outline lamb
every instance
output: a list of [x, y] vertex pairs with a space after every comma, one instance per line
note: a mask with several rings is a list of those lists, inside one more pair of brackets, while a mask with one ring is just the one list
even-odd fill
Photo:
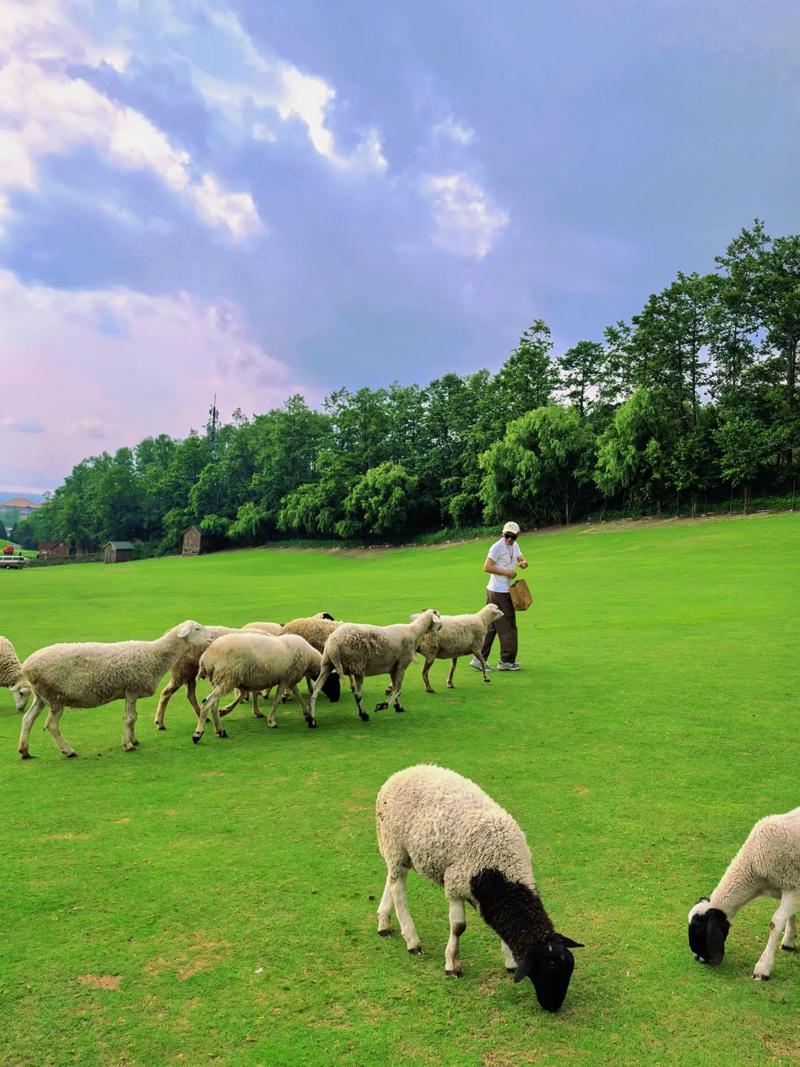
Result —
[[438, 630], [441, 625], [439, 613], [433, 609], [427, 609], [407, 624], [396, 624], [383, 627], [358, 624], [344, 624], [333, 632], [327, 640], [322, 657], [322, 669], [312, 692], [307, 720], [309, 727], [316, 727], [315, 710], [317, 696], [331, 672], [335, 670], [340, 677], [349, 676], [360, 719], [365, 722], [370, 717], [364, 710], [361, 695], [364, 677], [388, 673], [393, 684], [389, 699], [376, 705], [375, 710], [384, 710], [392, 702], [397, 713], [405, 710], [400, 703], [400, 696], [405, 670], [414, 658], [416, 646], [425, 633]]
[[22, 681], [21, 665], [12, 642], [5, 637], [0, 636], [0, 687], [5, 687], [11, 690], [16, 707], [19, 712], [23, 712], [31, 691]]
[[405, 883], [410, 869], [444, 888], [449, 907], [450, 935], [445, 952], [445, 975], [461, 977], [459, 938], [466, 928], [465, 902], [471, 904], [501, 939], [501, 950], [507, 971], [515, 974], [515, 983], [529, 976], [541, 1006], [551, 1012], [558, 1011], [565, 999], [575, 963], [570, 949], [584, 946], [556, 932], [539, 896], [532, 869], [531, 857], [524, 833], [514, 819], [472, 781], [448, 769], [432, 765], [417, 765], [395, 773], [384, 784], [377, 795], [376, 818], [379, 849], [387, 865], [387, 879], [378, 910], [378, 934], [383, 937], [391, 934], [391, 912], [394, 905], [408, 951], [414, 955], [423, 952], [407, 903]]
[[487, 631], [491, 623], [502, 616], [502, 610], [494, 604], [487, 604], [475, 614], [464, 614], [452, 616], [441, 616], [442, 627], [438, 631], [426, 633], [417, 644], [417, 651], [426, 657], [422, 672], [422, 678], [427, 692], [434, 693], [429, 681], [429, 670], [435, 658], [452, 659], [451, 667], [447, 680], [447, 688], [454, 688], [453, 679], [458, 657], [471, 654], [480, 661], [484, 682], [490, 682], [486, 672], [486, 665], [481, 650]]
[[796, 926], [796, 913], [800, 904], [800, 806], [786, 813], [767, 816], [756, 823], [709, 898], [704, 896], [689, 912], [689, 945], [697, 961], [714, 965], [720, 964], [724, 956], [725, 943], [733, 917], [749, 902], [758, 896], [769, 896], [779, 899], [780, 903], [771, 920], [768, 941], [754, 968], [753, 979], [765, 981], [770, 978], [776, 947], [782, 932], [781, 949], [795, 952]]
[[123, 746], [129, 752], [139, 745], [134, 735], [137, 698], [152, 695], [165, 671], [191, 646], [207, 646], [212, 640], [211, 630], [192, 620], [187, 620], [153, 641], [128, 641], [116, 643], [72, 643], [47, 646], [30, 655], [22, 664], [23, 680], [32, 688], [35, 699], [23, 718], [18, 751], [23, 759], [29, 758], [29, 736], [32, 726], [45, 704], [50, 707], [45, 726], [58, 748], [69, 758], [77, 755], [60, 733], [59, 722], [65, 707], [94, 708], [118, 699], [125, 699]]
[[[226, 731], [222, 729], [218, 711], [219, 700], [223, 694], [236, 687], [257, 691], [277, 686], [277, 690], [267, 725], [273, 729], [277, 724], [275, 717], [277, 707], [285, 691], [292, 690], [308, 720], [308, 715], [297, 687], [298, 682], [303, 678], [317, 678], [320, 672], [322, 658], [319, 652], [298, 635], [273, 636], [242, 632], [221, 637], [203, 653], [200, 662], [200, 677], [208, 678], [212, 685], [212, 690], [201, 705], [201, 713], [192, 739], [196, 744], [202, 738], [208, 713], [210, 714], [218, 737], [227, 737]], [[331, 674], [325, 681], [323, 688], [331, 702], [339, 700], [339, 675]]]

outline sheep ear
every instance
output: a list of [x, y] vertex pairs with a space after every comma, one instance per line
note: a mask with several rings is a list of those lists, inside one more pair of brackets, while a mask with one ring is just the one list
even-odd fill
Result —
[[708, 959], [714, 961], [720, 961], [724, 958], [725, 942], [730, 926], [726, 916], [717, 909], [710, 909], [707, 913], [708, 917], [706, 936]]
[[564, 946], [570, 948], [581, 948], [586, 946], [582, 943], [579, 943], [564, 935], [558, 934], [559, 938]]
[[177, 630], [177, 636], [180, 638], [184, 638], [188, 636], [190, 632], [191, 628], [191, 623], [187, 621], [180, 625]]
[[531, 977], [535, 969], [535, 955], [529, 948], [524, 954], [522, 959], [518, 965], [514, 977], [514, 984], [518, 983], [526, 978]]
[[412, 621], [416, 620], [420, 617], [420, 613], [415, 613], [410, 616], [410, 617]]

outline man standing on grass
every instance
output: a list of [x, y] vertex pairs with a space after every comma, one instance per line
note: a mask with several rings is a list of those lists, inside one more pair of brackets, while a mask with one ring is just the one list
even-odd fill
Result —
[[[491, 576], [487, 588], [486, 602], [495, 604], [503, 611], [503, 617], [490, 624], [482, 649], [482, 656], [487, 660], [496, 634], [500, 642], [500, 660], [497, 667], [498, 671], [515, 671], [521, 669], [516, 660], [518, 645], [518, 636], [515, 611], [509, 590], [512, 581], [516, 576], [516, 568], [526, 569], [528, 565], [520, 550], [517, 540], [521, 527], [515, 522], [509, 521], [503, 526], [501, 539], [492, 545], [488, 552], [483, 569]], [[482, 669], [479, 660], [474, 656], [469, 664], [477, 669]]]

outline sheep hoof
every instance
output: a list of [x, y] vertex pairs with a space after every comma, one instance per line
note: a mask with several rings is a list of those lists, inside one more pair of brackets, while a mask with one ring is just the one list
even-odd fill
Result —
[[227, 739], [229, 735], [227, 734], [226, 730], [223, 729], [217, 733], [219, 734], [217, 735], [219, 739]]
[[259, 711], [257, 711], [253, 713], [256, 718], [262, 719], [264, 718], [264, 714]]
[[77, 752], [71, 751], [72, 752], [64, 753], [65, 757], [70, 759], [73, 758], [77, 758]]
[[461, 969], [453, 970], [449, 970], [445, 968], [445, 977], [454, 977], [459, 978], [463, 977]]
[[796, 952], [797, 949], [795, 945], [786, 944], [782, 944], [781, 947], [782, 950], [788, 952]]
[[368, 713], [361, 711], [359, 711], [359, 718], [363, 721], [369, 721], [370, 717]]
[[155, 723], [156, 728], [160, 731], [164, 731], [167, 729], [165, 725], [159, 723]]
[[414, 947], [408, 948], [409, 954], [416, 955], [424, 955], [423, 950], [421, 945], [419, 945]]
[[762, 975], [754, 972], [753, 977], [755, 981], [761, 981], [765, 982], [770, 980], [770, 975], [766, 974], [767, 975]]
[[317, 727], [317, 725], [316, 720], [309, 720], [308, 723], [309, 728], [313, 729]]
[[383, 937], [390, 937], [392, 932], [391, 929], [378, 929], [378, 936]]
[[506, 967], [506, 970], [509, 975], [515, 975], [516, 973], [517, 968], [515, 967]]
[[387, 709], [389, 706], [388, 702], [383, 702], [376, 704], [374, 709], [376, 712]]
[[27, 760], [35, 758], [34, 756], [29, 753], [30, 752], [24, 751], [26, 752], [20, 752], [20, 759]]
[[202, 736], [202, 734], [193, 734], [192, 736], [192, 740], [194, 744], [196, 744], [201, 740]]
[[267, 724], [269, 729], [276, 729], [278, 725], [277, 722], [271, 722], [269, 720]]
[[400, 713], [405, 713], [405, 709], [402, 705], [398, 704], [397, 703], [394, 707], [395, 712]]
[[483, 680], [485, 683], [489, 684], [491, 683], [491, 679], [487, 677], [484, 677]]

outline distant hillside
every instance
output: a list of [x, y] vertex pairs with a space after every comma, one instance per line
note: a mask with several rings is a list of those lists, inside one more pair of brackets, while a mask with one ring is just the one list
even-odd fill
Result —
[[0, 507], [2, 502], [19, 497], [23, 497], [28, 499], [35, 503], [40, 502], [44, 499], [43, 495], [34, 493], [24, 492], [0, 492]]

